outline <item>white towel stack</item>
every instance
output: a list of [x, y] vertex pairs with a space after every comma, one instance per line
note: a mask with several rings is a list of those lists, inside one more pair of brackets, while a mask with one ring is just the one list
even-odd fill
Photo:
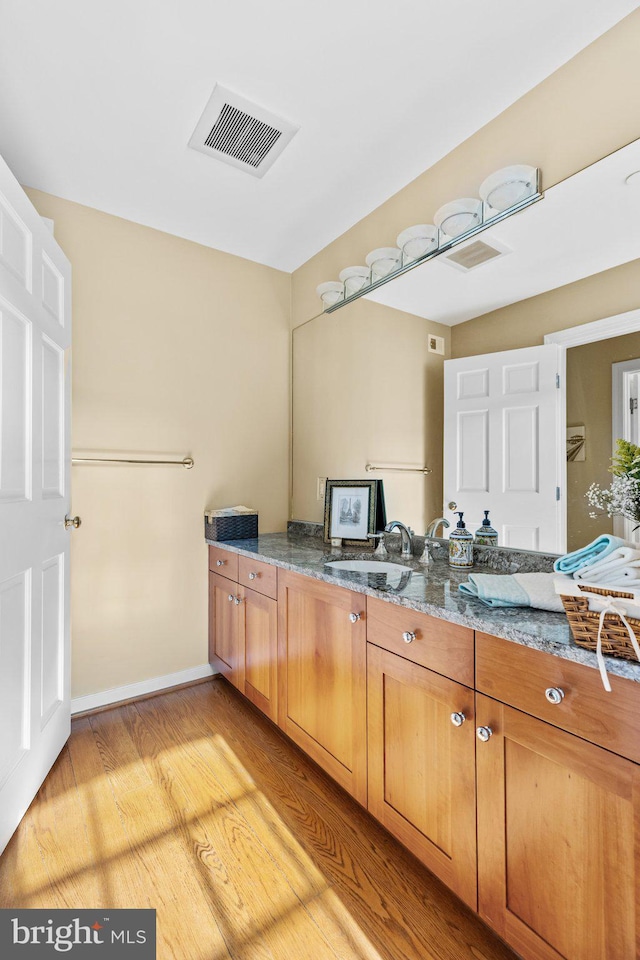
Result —
[[619, 546], [601, 560], [594, 563], [585, 565], [573, 573], [573, 577], [576, 581], [621, 588], [640, 589], [640, 549], [630, 546]]

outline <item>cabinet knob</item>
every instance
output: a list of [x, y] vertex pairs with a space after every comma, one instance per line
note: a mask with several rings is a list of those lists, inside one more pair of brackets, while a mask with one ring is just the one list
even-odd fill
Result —
[[362, 614], [353, 612], [349, 614], [349, 619], [351, 623], [355, 623], [361, 620], [361, 615]]
[[460, 727], [464, 723], [466, 718], [464, 713], [460, 712], [453, 712], [450, 718], [452, 724], [456, 727]]
[[235, 599], [234, 598], [232, 594], [229, 594], [227, 598], [228, 601], [231, 602]]
[[484, 726], [479, 726], [476, 731], [477, 737], [481, 742], [487, 742], [491, 737], [493, 732], [490, 727]]
[[233, 598], [234, 600], [235, 605], [239, 605], [243, 602], [243, 598], [238, 596], [237, 596]]
[[259, 573], [255, 572], [250, 572], [249, 575], [249, 580], [253, 581], [257, 579], [260, 575]]
[[408, 644], [413, 642], [416, 638], [416, 633], [411, 631], [403, 632], [402, 637], [403, 641]]
[[545, 696], [548, 701], [552, 704], [556, 705], [561, 703], [565, 695], [563, 689], [556, 687], [551, 688], [547, 688], [545, 692]]
[[219, 567], [220, 567], [224, 566], [227, 562], [226, 560], [218, 559], [216, 562], [216, 566]]

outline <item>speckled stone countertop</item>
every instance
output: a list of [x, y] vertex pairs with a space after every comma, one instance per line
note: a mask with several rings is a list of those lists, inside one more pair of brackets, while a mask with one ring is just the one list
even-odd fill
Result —
[[[215, 542], [207, 540], [209, 544], [245, 556], [262, 560], [288, 570], [375, 597], [535, 649], [598, 669], [595, 653], [578, 646], [573, 642], [566, 617], [562, 614], [526, 608], [490, 608], [458, 591], [458, 585], [466, 579], [466, 572], [452, 570], [444, 558], [436, 559], [426, 567], [414, 559], [407, 561], [391, 548], [388, 559], [409, 567], [412, 571], [390, 576], [333, 570], [325, 565], [328, 561], [341, 559], [372, 558], [371, 550], [359, 553], [354, 548], [334, 549], [317, 537], [294, 534], [294, 532], [261, 535], [256, 539]], [[605, 657], [608, 672], [640, 683], [640, 664], [617, 658]], [[489, 567], [496, 573], [494, 563], [475, 567], [477, 573]], [[513, 568], [513, 562], [499, 565], [505, 573]], [[445, 552], [436, 542], [433, 555], [441, 555]], [[547, 557], [539, 565], [548, 570]]]

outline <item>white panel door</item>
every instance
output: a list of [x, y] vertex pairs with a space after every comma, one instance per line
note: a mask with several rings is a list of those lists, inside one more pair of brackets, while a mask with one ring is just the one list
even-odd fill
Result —
[[444, 482], [445, 517], [449, 515], [451, 501], [464, 512], [466, 526], [473, 533], [481, 523], [484, 510], [490, 510], [491, 523], [499, 531], [499, 545], [561, 553], [566, 545], [564, 430], [564, 351], [554, 343], [536, 347], [445, 361]]
[[70, 729], [69, 533], [65, 530], [65, 517], [70, 505], [70, 411], [71, 273], [68, 261], [2, 159], [0, 162], [0, 853], [6, 845], [68, 737]]

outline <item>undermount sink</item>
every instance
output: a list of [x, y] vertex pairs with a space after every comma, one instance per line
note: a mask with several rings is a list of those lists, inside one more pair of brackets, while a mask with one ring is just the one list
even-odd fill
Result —
[[411, 571], [412, 568], [396, 563], [373, 560], [339, 560], [326, 562], [325, 566], [338, 570], [365, 573], [370, 573], [381, 574], [392, 573], [399, 574], [405, 571]]

